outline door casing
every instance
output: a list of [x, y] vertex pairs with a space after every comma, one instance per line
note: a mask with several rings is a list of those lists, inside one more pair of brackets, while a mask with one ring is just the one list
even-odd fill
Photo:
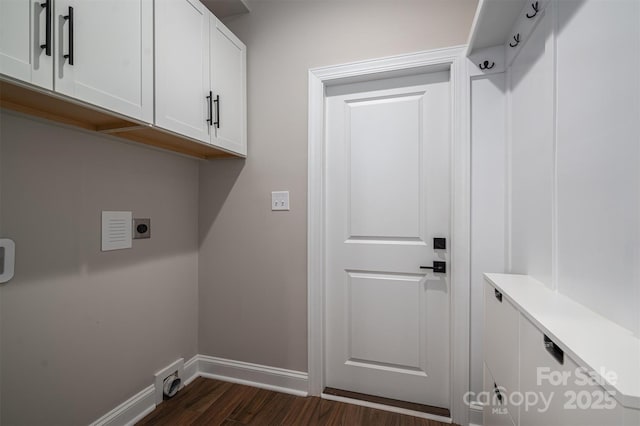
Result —
[[453, 422], [464, 425], [469, 421], [469, 408], [464, 402], [465, 393], [469, 391], [470, 248], [470, 157], [468, 83], [464, 46], [452, 47], [326, 67], [309, 69], [308, 169], [308, 258], [307, 262], [308, 310], [308, 376], [309, 394], [319, 396], [325, 386], [324, 374], [325, 258], [325, 154], [325, 88], [332, 85], [427, 72], [450, 70], [451, 120], [451, 265], [450, 350], [451, 416]]

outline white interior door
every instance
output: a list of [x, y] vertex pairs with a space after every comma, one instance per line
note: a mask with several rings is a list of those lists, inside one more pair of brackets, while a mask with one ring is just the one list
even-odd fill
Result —
[[430, 266], [434, 260], [449, 261], [448, 250], [435, 250], [433, 244], [433, 237], [450, 237], [450, 88], [448, 71], [427, 74], [330, 87], [327, 91], [326, 212], [326, 357], [325, 374], [326, 386], [355, 392], [446, 408], [450, 407], [449, 370], [449, 310], [450, 298], [448, 274], [421, 269], [421, 265]]

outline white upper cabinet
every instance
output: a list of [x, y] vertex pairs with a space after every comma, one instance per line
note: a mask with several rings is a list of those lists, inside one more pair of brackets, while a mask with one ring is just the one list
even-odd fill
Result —
[[210, 15], [210, 44], [211, 89], [215, 102], [215, 118], [212, 135], [212, 143], [220, 147], [243, 155], [247, 153], [246, 136], [246, 46], [219, 21], [215, 16]]
[[156, 0], [156, 114], [155, 125], [241, 155], [246, 155], [246, 46], [197, 0]]
[[208, 143], [211, 139], [209, 118], [213, 115], [215, 106], [208, 99], [210, 89], [209, 66], [209, 11], [197, 0], [155, 0], [156, 13], [155, 18], [156, 80], [155, 84], [156, 106], [156, 115], [155, 124], [160, 127]]
[[0, 7], [0, 73], [10, 77], [48, 89], [53, 89], [53, 59], [52, 48], [53, 0], [2, 0]]
[[83, 128], [116, 134], [121, 137], [202, 158], [246, 156], [247, 148], [246, 115], [246, 46], [233, 34], [198, 0], [0, 0], [0, 99], [4, 107], [24, 111], [56, 121], [75, 123]]
[[55, 91], [127, 116], [150, 122], [153, 118], [153, 5], [152, 0], [96, 0], [89, 2], [78, 0], [56, 0], [54, 22], [57, 27], [55, 31], [55, 59], [54, 63]]

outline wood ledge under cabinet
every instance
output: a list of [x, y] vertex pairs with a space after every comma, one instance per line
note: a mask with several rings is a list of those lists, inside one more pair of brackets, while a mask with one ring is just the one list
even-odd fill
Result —
[[244, 158], [241, 156], [230, 153], [199, 141], [161, 129], [150, 124], [123, 117], [46, 90], [7, 80], [0, 79], [0, 108], [14, 111], [104, 134], [109, 134], [113, 136], [202, 159], [229, 158]]

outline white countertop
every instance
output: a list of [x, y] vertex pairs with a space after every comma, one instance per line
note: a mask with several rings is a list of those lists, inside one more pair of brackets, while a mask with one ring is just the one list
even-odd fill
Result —
[[567, 297], [551, 290], [541, 283], [526, 275], [498, 274], [485, 274], [485, 278], [510, 302], [558, 345], [569, 356], [579, 365], [595, 371], [604, 379], [602, 372], [616, 372], [617, 380], [613, 382], [606, 381], [605, 389], [613, 391], [615, 397], [623, 406], [640, 409], [640, 339], [631, 332]]

